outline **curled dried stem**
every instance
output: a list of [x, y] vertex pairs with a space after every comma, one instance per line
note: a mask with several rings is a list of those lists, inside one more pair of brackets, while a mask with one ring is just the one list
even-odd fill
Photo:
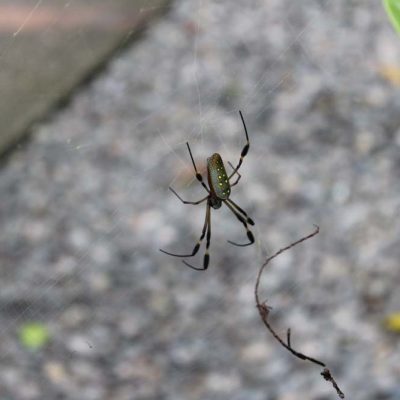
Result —
[[291, 329], [289, 328], [286, 335], [286, 342], [275, 332], [268, 320], [271, 308], [265, 302], [260, 302], [259, 291], [260, 280], [263, 272], [269, 263], [275, 258], [284, 252], [309, 239], [315, 236], [319, 233], [319, 227], [315, 225], [315, 230], [310, 234], [302, 238], [279, 250], [274, 254], [266, 259], [266, 260], [262, 265], [258, 273], [254, 290], [256, 305], [260, 316], [264, 324], [269, 331], [278, 342], [291, 353], [298, 358], [302, 360], [308, 361], [323, 367], [321, 374], [324, 379], [330, 382], [338, 394], [339, 398], [344, 399], [344, 394], [340, 389], [328, 368], [327, 368], [325, 363], [315, 358], [306, 355], [294, 349], [291, 344]]

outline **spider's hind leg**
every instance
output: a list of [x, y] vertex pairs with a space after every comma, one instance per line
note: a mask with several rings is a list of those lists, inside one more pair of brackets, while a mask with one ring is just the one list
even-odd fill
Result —
[[236, 173], [238, 176], [238, 177], [236, 181], [232, 184], [230, 184], [230, 186], [231, 188], [239, 183], [239, 182], [241, 178], [241, 174], [237, 171], [235, 171], [235, 168], [229, 160], [228, 163], [230, 166], [234, 171], [233, 175], [231, 175], [230, 179], [229, 177], [229, 181]]
[[250, 143], [249, 139], [246, 125], [241, 111], [239, 111], [240, 116], [242, 121], [245, 133], [246, 139], [246, 143], [242, 150], [239, 161], [237, 166], [229, 177], [230, 180], [234, 174], [238, 171], [242, 164], [243, 160], [249, 151]]
[[206, 190], [209, 194], [210, 190], [209, 189], [204, 182], [203, 179], [202, 175], [198, 172], [193, 156], [188, 142], [186, 142], [187, 147], [192, 161], [195, 172], [196, 179], [197, 179]]

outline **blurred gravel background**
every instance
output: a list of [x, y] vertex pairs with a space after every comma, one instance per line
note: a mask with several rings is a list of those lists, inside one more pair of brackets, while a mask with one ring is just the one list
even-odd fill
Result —
[[[320, 235], [277, 259], [265, 273], [262, 289], [273, 308], [272, 321], [282, 334], [290, 325], [294, 347], [327, 362], [348, 399], [400, 399], [400, 336], [386, 331], [382, 321], [387, 314], [400, 310], [400, 226], [399, 222], [400, 192], [400, 40], [390, 26], [379, 1], [333, 0], [176, 1], [164, 19], [152, 26], [142, 40], [112, 62], [106, 71], [73, 97], [69, 105], [35, 129], [33, 138], [3, 163], [0, 173], [0, 399], [172, 399], [259, 400], [336, 399], [334, 389], [319, 376], [319, 367], [299, 361], [282, 349], [264, 329], [254, 306], [253, 289], [258, 268], [266, 255], [313, 230], [313, 222], [321, 227]], [[245, 229], [226, 208], [212, 213], [211, 264], [206, 273], [189, 270], [179, 260], [160, 253], [158, 248], [188, 253], [199, 237], [206, 207], [183, 205], [167, 190], [170, 184], [187, 200], [198, 200], [205, 192], [194, 179], [185, 141], [189, 141], [199, 167], [204, 168], [206, 158], [215, 151], [236, 164], [245, 140], [238, 110], [244, 111], [252, 146], [241, 170], [243, 178], [231, 195], [255, 220], [256, 246], [236, 249], [225, 240], [245, 241]], [[29, 321], [39, 322], [49, 329], [51, 340], [37, 351], [28, 350], [19, 341], [18, 330]], [[202, 263], [202, 250], [193, 263]]]

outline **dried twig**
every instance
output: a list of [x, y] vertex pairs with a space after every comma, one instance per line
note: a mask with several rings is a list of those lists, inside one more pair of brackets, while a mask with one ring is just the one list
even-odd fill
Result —
[[263, 265], [261, 267], [258, 273], [254, 291], [256, 303], [260, 316], [265, 326], [279, 343], [296, 357], [302, 360], [307, 360], [324, 368], [321, 374], [325, 380], [331, 382], [338, 395], [342, 400], [345, 396], [338, 386], [330, 371], [323, 362], [317, 359], [313, 358], [295, 350], [291, 345], [291, 332], [290, 327], [287, 331], [286, 342], [278, 335], [269, 323], [268, 318], [271, 308], [267, 305], [265, 301], [261, 303], [259, 297], [259, 287], [262, 274], [267, 265], [275, 258], [282, 253], [307, 240], [315, 236], [319, 233], [319, 227], [317, 225], [316, 229], [310, 234], [300, 239], [281, 249], [271, 256], [267, 258]]

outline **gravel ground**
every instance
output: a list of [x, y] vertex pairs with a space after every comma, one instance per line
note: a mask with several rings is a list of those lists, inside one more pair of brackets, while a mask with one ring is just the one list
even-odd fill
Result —
[[[399, 336], [384, 329], [384, 315], [400, 310], [400, 225], [397, 219], [400, 207], [400, 107], [399, 84], [400, 41], [387, 22], [380, 2], [335, 0], [193, 1], [176, 0], [168, 14], [148, 31], [142, 40], [110, 63], [109, 68], [75, 96], [69, 105], [34, 130], [33, 139], [10, 157], [0, 170], [0, 330], [0, 399], [141, 399], [320, 400], [337, 398], [333, 388], [319, 376], [320, 368], [293, 358], [265, 332], [254, 305], [253, 289], [258, 268], [266, 255], [313, 230], [313, 223], [322, 227], [317, 237], [278, 258], [265, 273], [261, 289], [273, 307], [272, 320], [282, 334], [290, 325], [294, 347], [327, 362], [348, 399], [400, 399]], [[206, 273], [189, 270], [179, 260], [158, 252], [159, 247], [176, 252], [190, 252], [200, 233], [206, 207], [184, 205], [167, 189], [170, 184], [186, 199], [197, 200], [206, 193], [195, 180], [185, 144], [188, 140], [202, 172], [207, 157], [216, 151], [235, 164], [246, 140], [237, 110], [243, 110], [252, 145], [241, 169], [242, 179], [231, 195], [255, 220], [256, 245], [245, 248], [232, 247], [225, 240], [245, 241], [245, 229], [225, 207], [212, 213], [211, 265]], [[51, 340], [37, 352], [26, 349], [18, 339], [19, 329], [29, 321], [39, 321], [50, 329]], [[203, 251], [192, 262], [201, 266]]]

